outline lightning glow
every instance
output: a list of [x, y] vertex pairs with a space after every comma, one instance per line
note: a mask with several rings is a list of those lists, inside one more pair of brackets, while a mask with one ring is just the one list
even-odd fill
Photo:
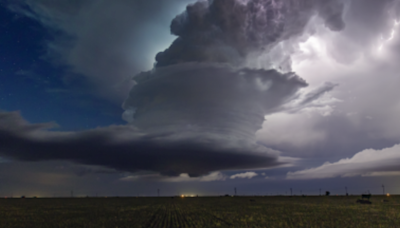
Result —
[[307, 55], [314, 54], [322, 54], [324, 51], [324, 45], [321, 40], [316, 37], [312, 36], [306, 42], [302, 43], [299, 44], [299, 47], [302, 52]]
[[386, 44], [391, 41], [395, 38], [398, 27], [400, 23], [399, 21], [395, 20], [394, 23], [394, 25], [391, 31], [389, 38], [385, 39], [382, 35], [381, 38], [381, 43], [378, 48], [379, 51], [382, 51], [385, 45]]

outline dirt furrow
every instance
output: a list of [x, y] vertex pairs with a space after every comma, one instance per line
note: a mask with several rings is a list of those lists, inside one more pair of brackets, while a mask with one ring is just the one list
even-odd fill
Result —
[[184, 215], [180, 212], [179, 207], [174, 204], [173, 206], [174, 210], [175, 218], [176, 216], [177, 221], [176, 221], [178, 226], [181, 228], [183, 228], [187, 226], [186, 220]]
[[204, 209], [203, 208], [202, 213], [206, 214], [214, 220], [216, 220], [223, 223], [227, 226], [229, 227], [233, 226], [233, 224], [229, 222], [224, 219], [219, 217], [208, 211]]
[[189, 216], [189, 213], [187, 213], [187, 209], [185, 207], [185, 213], [182, 213], [182, 208], [180, 207], [179, 209], [177, 206], [176, 211], [177, 213], [182, 220], [182, 224], [183, 226], [181, 227], [191, 227], [196, 228], [196, 226], [195, 225], [191, 223]]
[[161, 210], [159, 207], [153, 214], [147, 223], [144, 227], [145, 228], [149, 228], [154, 227], [154, 224], [157, 220], [158, 215], [160, 214]]

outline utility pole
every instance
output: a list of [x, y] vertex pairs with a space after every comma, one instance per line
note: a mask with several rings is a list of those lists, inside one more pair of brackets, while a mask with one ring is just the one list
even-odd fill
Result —
[[292, 192], [292, 188], [290, 188], [291, 196], [293, 195]]
[[384, 196], [385, 194], [385, 187], [382, 183], [383, 193]]
[[237, 190], [235, 186], [234, 191], [234, 196], [238, 195], [237, 194]]

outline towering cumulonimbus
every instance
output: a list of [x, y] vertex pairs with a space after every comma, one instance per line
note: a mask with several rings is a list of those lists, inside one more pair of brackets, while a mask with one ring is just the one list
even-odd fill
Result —
[[236, 64], [241, 63], [249, 53], [267, 51], [278, 43], [294, 36], [301, 35], [311, 16], [318, 15], [324, 20], [327, 27], [334, 31], [342, 30], [345, 25], [342, 17], [344, 5], [340, 0], [209, 0], [207, 1], [199, 1], [188, 6], [185, 11], [174, 19], [171, 24], [171, 33], [178, 37], [170, 47], [156, 56], [156, 66], [159, 67], [187, 62], [212, 62]]

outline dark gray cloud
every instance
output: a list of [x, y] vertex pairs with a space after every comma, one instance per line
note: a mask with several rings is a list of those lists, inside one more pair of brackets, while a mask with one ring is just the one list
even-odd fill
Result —
[[341, 1], [331, 0], [303, 0], [299, 1], [275, 0], [251, 0], [247, 1], [231, 0], [216, 0], [212, 1], [199, 1], [188, 6], [185, 12], [175, 18], [171, 25], [171, 32], [178, 37], [167, 50], [158, 54], [156, 58], [158, 67], [185, 62], [199, 61], [231, 63], [237, 64], [243, 61], [250, 52], [264, 52], [269, 50], [275, 45], [282, 41], [302, 34], [311, 17], [317, 14], [324, 20], [326, 26], [334, 31], [342, 30], [345, 26], [342, 16], [344, 6]]
[[16, 113], [1, 113], [0, 152], [2, 156], [25, 161], [68, 160], [83, 164], [96, 165], [132, 172], [143, 170], [158, 172], [164, 175], [176, 175], [187, 173], [192, 176], [199, 176], [215, 170], [241, 169], [273, 167], [282, 164], [279, 160], [279, 153], [257, 144], [254, 139], [255, 132], [260, 128], [266, 113], [290, 100], [298, 89], [307, 85], [303, 80], [293, 74], [281, 74], [274, 70], [234, 70], [229, 67], [218, 65], [185, 64], [158, 69], [152, 72], [144, 73], [136, 77], [137, 84], [131, 92], [131, 96], [125, 101], [125, 106], [134, 108], [133, 125], [119, 126], [112, 126], [84, 132], [54, 132], [42, 130], [49, 125], [32, 125], [26, 122]]

